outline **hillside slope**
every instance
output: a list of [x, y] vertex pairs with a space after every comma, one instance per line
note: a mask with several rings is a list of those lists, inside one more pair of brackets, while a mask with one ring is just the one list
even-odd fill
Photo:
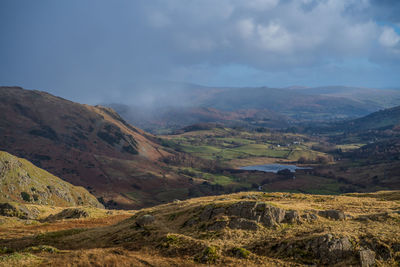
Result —
[[89, 193], [86, 189], [72, 185], [35, 166], [27, 160], [16, 157], [6, 152], [0, 151], [0, 202], [10, 202], [31, 203], [56, 206], [60, 207], [65, 206], [75, 206], [82, 205], [102, 208], [103, 207], [94, 196]]
[[102, 197], [109, 204], [130, 207], [143, 206], [142, 199], [154, 195], [154, 191], [161, 190], [170, 187], [183, 187], [182, 183], [174, 173], [166, 169], [159, 159], [169, 155], [157, 141], [155, 137], [126, 123], [116, 112], [108, 108], [78, 104], [43, 92], [27, 90], [16, 87], [0, 87], [0, 149], [29, 160], [36, 165], [73, 184], [86, 187], [97, 197]]
[[350, 129], [354, 131], [360, 132], [378, 129], [384, 130], [389, 129], [396, 127], [400, 127], [400, 106], [395, 107], [375, 112], [364, 117], [357, 119], [351, 121], [343, 124], [344, 129], [347, 125], [347, 129]]
[[39, 237], [29, 237], [0, 240], [0, 247], [6, 247], [18, 253], [25, 251], [34, 251], [29, 247], [51, 246], [60, 249], [62, 253], [35, 252], [36, 256], [44, 260], [43, 265], [64, 266], [75, 265], [79, 266], [94, 265], [121, 266], [163, 266], [308, 266], [312, 265], [319, 266], [397, 266], [400, 261], [400, 223], [399, 191], [335, 196], [331, 196], [279, 193], [243, 193], [211, 197], [206, 197], [171, 203], [137, 211], [132, 217], [115, 225], [91, 229], [76, 229], [44, 234]]
[[305, 129], [305, 132], [312, 133], [312, 134], [317, 133], [328, 135], [333, 142], [340, 143], [373, 143], [379, 141], [386, 141], [400, 138], [400, 106], [390, 108], [381, 110], [356, 119], [340, 122], [321, 125], [311, 125]]

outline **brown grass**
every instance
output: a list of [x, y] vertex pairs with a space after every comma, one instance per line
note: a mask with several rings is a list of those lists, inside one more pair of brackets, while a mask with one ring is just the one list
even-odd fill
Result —
[[[28, 238], [0, 240], [0, 248], [6, 246], [22, 251], [28, 246], [43, 244], [55, 246], [62, 251], [57, 254], [36, 254], [43, 260], [42, 265], [63, 266], [189, 266], [198, 265], [195, 260], [208, 246], [217, 248], [218, 259], [216, 265], [229, 266], [301, 266], [300, 262], [290, 258], [270, 256], [267, 246], [264, 251], [251, 249], [258, 244], [271, 244], [275, 242], [296, 242], [328, 233], [337, 236], [348, 236], [355, 245], [356, 249], [360, 248], [361, 240], [371, 240], [390, 246], [390, 244], [400, 244], [400, 215], [394, 211], [400, 211], [400, 203], [396, 200], [383, 200], [382, 196], [400, 194], [395, 192], [381, 192], [360, 197], [348, 196], [332, 196], [280, 193], [267, 194], [256, 192], [197, 198], [158, 206], [138, 211], [133, 218], [128, 218], [128, 214], [82, 220], [74, 220], [58, 222], [53, 226], [49, 225], [16, 227], [12, 229], [23, 231], [16, 236], [22, 237], [24, 230], [26, 234], [38, 233], [42, 230], [57, 230], [77, 228], [92, 228], [84, 231], [49, 234], [44, 234], [42, 239]], [[194, 216], [206, 205], [227, 205], [239, 201], [252, 201], [249, 196], [287, 210], [296, 210], [301, 214], [311, 210], [317, 211], [331, 209], [341, 210], [355, 219], [337, 221], [319, 217], [317, 221], [298, 224], [282, 224], [275, 228], [262, 228], [256, 231], [235, 230], [227, 228], [221, 231], [206, 231], [199, 226], [191, 227], [182, 227], [185, 221]], [[156, 219], [154, 223], [143, 228], [135, 227], [135, 216], [152, 213]], [[251, 253], [247, 259], [236, 258], [229, 252], [234, 248], [247, 248]], [[385, 214], [382, 219], [358, 220], [357, 216], [364, 215], [372, 216], [376, 214]], [[390, 261], [378, 260], [380, 266], [390, 266]], [[7, 234], [1, 233], [4, 239]]]

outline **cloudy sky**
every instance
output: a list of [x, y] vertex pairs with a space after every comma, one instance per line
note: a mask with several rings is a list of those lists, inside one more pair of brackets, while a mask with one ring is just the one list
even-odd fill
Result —
[[58, 95], [88, 103], [100, 102], [105, 100], [122, 98], [126, 92], [132, 92], [150, 81], [170, 81], [194, 83], [211, 86], [258, 86], [281, 87], [296, 85], [310, 86], [329, 85], [342, 85], [384, 88], [400, 88], [400, 0], [233, 0], [49, 0], [0, 0], [0, 85], [15, 85], [49, 91]]

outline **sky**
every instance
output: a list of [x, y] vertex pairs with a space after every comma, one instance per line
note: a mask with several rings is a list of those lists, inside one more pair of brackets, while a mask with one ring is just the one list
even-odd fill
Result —
[[107, 101], [117, 102], [155, 82], [179, 82], [199, 84], [207, 86], [265, 86], [272, 87], [341, 85], [376, 88], [400, 88], [400, 1], [395, 0], [114, 0], [0, 0], [0, 85], [13, 85], [42, 90], [80, 102], [94, 104]]

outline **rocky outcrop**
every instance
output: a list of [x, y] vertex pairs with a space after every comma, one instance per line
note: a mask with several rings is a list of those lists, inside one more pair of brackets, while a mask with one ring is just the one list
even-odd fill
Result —
[[22, 205], [18, 205], [9, 203], [0, 203], [0, 216], [12, 217], [16, 217], [20, 219], [36, 219], [39, 215], [40, 211], [35, 208], [33, 208], [29, 209]]
[[[354, 248], [348, 237], [338, 237], [331, 234], [326, 234], [324, 235], [317, 236], [308, 239], [292, 240], [282, 241], [278, 239], [276, 243], [268, 244], [262, 243], [255, 246], [253, 249], [256, 252], [261, 249], [263, 254], [271, 255], [275, 255], [282, 258], [293, 258], [300, 262], [307, 263], [317, 263], [323, 265], [332, 265], [340, 263], [354, 257]], [[265, 246], [269, 249], [264, 250]]]
[[136, 225], [139, 227], [143, 227], [152, 223], [155, 221], [155, 217], [154, 216], [149, 214], [146, 214], [140, 217], [136, 220]]
[[284, 222], [287, 223], [293, 223], [300, 222], [301, 220], [298, 212], [294, 210], [290, 210], [285, 213]]
[[208, 222], [208, 230], [220, 230], [226, 227], [234, 229], [251, 230], [258, 230], [261, 226], [268, 227], [275, 227], [281, 223], [301, 223], [301, 218], [298, 212], [294, 210], [287, 211], [283, 209], [264, 202], [254, 201], [242, 201], [231, 204], [225, 205], [206, 205], [203, 209], [196, 217], [193, 217], [184, 223], [183, 227], [189, 227], [197, 224], [201, 222]]
[[323, 211], [319, 211], [318, 214], [319, 215], [326, 218], [330, 219], [339, 220], [345, 220], [346, 218], [345, 214], [341, 211], [337, 210], [327, 210]]
[[333, 264], [345, 259], [352, 255], [353, 248], [351, 243], [348, 237], [343, 237], [339, 238], [334, 236], [330, 234], [326, 234], [326, 235], [318, 237], [314, 239], [309, 241], [306, 245], [306, 249], [314, 254], [314, 256], [320, 259], [322, 264]]
[[81, 187], [74, 186], [42, 169], [37, 167], [30, 162], [24, 159], [16, 157], [6, 152], [0, 151], [0, 201], [7, 202], [30, 203], [41, 205], [49, 205], [65, 207], [72, 206], [78, 206], [85, 205], [100, 208], [104, 206], [92, 195], [85, 189]]
[[56, 215], [51, 215], [46, 218], [45, 221], [54, 221], [66, 219], [76, 219], [85, 218], [89, 217], [89, 213], [86, 211], [82, 209], [78, 208], [71, 208], [69, 209], [65, 209], [59, 213], [55, 214]]
[[242, 218], [235, 218], [229, 221], [229, 228], [233, 229], [252, 230], [254, 231], [259, 229], [261, 227], [255, 221]]

